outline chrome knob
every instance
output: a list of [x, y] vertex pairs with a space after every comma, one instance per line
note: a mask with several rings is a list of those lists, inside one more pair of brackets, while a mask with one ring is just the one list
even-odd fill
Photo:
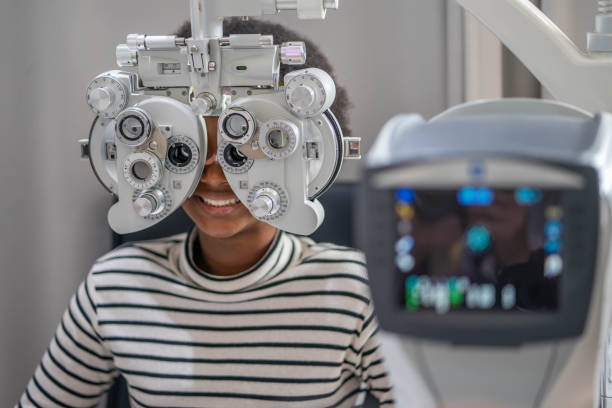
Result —
[[141, 192], [138, 196], [133, 202], [133, 207], [135, 211], [139, 216], [144, 217], [152, 216], [156, 215], [160, 213], [164, 210], [165, 206], [165, 198], [163, 193], [159, 190], [155, 189], [156, 190], [148, 190]]
[[105, 111], [113, 104], [114, 100], [113, 93], [111, 89], [107, 87], [103, 87], [101, 88], [96, 88], [91, 91], [89, 97], [89, 102], [93, 108], [99, 111]]
[[199, 115], [204, 115], [209, 113], [216, 108], [216, 99], [212, 94], [208, 93], [202, 93], [195, 98], [191, 103], [191, 108], [194, 114]]
[[280, 194], [275, 190], [271, 188], [261, 188], [255, 192], [254, 197], [250, 205], [250, 210], [253, 215], [258, 218], [262, 218], [276, 214], [280, 209]]
[[156, 208], [157, 204], [153, 198], [149, 196], [143, 196], [137, 198], [133, 203], [134, 210], [139, 216], [144, 217], [149, 216]]
[[86, 92], [86, 97], [87, 103], [90, 108], [95, 114], [105, 118], [114, 118], [118, 113], [124, 109], [128, 101], [128, 90], [122, 81], [121, 76], [113, 72], [109, 72], [101, 75], [95, 78], [89, 85]]
[[296, 110], [304, 111], [312, 107], [315, 101], [315, 92], [313, 88], [305, 85], [300, 85], [288, 92], [287, 97], [288, 101], [290, 101]]
[[321, 114], [331, 106], [335, 98], [336, 90], [333, 80], [329, 74], [317, 68], [309, 68], [303, 70], [293, 71], [287, 74], [284, 79], [285, 85], [285, 98], [290, 110], [298, 116], [302, 118], [310, 118]]
[[270, 196], [263, 195], [256, 198], [251, 205], [251, 208], [254, 216], [260, 218], [270, 215], [271, 212], [274, 207], [274, 203]]

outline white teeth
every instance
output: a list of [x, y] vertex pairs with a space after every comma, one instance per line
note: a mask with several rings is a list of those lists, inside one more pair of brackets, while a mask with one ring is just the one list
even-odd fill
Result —
[[220, 200], [215, 200], [198, 197], [201, 201], [208, 205], [210, 205], [216, 207], [220, 207], [234, 205], [238, 203], [239, 201], [238, 199]]

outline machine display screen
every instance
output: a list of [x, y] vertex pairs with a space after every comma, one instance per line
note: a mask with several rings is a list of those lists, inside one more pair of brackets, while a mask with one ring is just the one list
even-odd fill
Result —
[[469, 311], [528, 311], [555, 312], [559, 309], [560, 286], [563, 274], [563, 226], [564, 218], [562, 202], [564, 191], [560, 189], [540, 189], [527, 186], [511, 189], [496, 189], [485, 187], [464, 186], [460, 188], [434, 190], [401, 188], [395, 190], [396, 236], [394, 252], [396, 274], [399, 281], [401, 306], [410, 311], [432, 311], [441, 314], [451, 313], [456, 310]]

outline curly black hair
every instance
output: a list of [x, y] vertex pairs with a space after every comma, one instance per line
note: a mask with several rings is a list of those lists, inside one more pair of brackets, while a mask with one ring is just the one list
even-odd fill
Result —
[[[336, 84], [336, 96], [334, 102], [330, 108], [338, 120], [345, 136], [350, 136], [351, 132], [349, 125], [348, 111], [352, 105], [349, 99], [346, 89], [338, 84], [333, 68], [328, 59], [323, 53], [320, 48], [311, 41], [294, 31], [288, 29], [281, 25], [254, 19], [245, 20], [235, 17], [224, 20], [223, 28], [223, 32], [227, 34], [252, 34], [273, 35], [276, 44], [292, 41], [302, 41], [306, 44], [307, 54], [307, 59], [305, 64], [300, 66], [282, 65], [280, 73], [281, 78], [287, 73], [297, 69], [302, 69], [312, 67], [320, 68], [331, 76]], [[175, 34], [179, 37], [187, 38], [191, 37], [191, 25], [189, 21], [185, 21]]]

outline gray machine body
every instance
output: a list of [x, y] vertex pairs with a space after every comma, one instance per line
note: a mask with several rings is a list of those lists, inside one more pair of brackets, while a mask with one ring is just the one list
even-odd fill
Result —
[[[604, 295], [609, 289], [610, 205], [612, 166], [612, 116], [603, 114], [592, 117], [584, 112], [556, 102], [523, 100], [510, 100], [464, 105], [428, 122], [413, 114], [395, 117], [385, 126], [368, 156], [366, 179], [359, 215], [361, 243], [368, 257], [374, 299], [384, 335], [384, 349], [390, 356], [388, 362], [399, 406], [444, 407], [595, 407], [599, 402], [601, 364], [609, 326], [609, 306]], [[541, 183], [573, 182], [571, 175], [579, 175], [583, 182], [577, 189], [584, 197], [572, 204], [577, 211], [569, 228], [575, 233], [564, 235], [564, 246], [582, 249], [567, 252], [572, 254], [561, 289], [559, 311], [539, 313], [453, 311], [443, 315], [422, 311], [404, 311], [390, 299], [390, 276], [393, 270], [392, 253], [384, 252], [393, 242], [388, 206], [392, 209], [392, 198], [385, 191], [402, 186], [465, 185], [470, 183], [469, 167], [475, 160], [490, 170], [478, 181], [484, 185], [513, 186], [528, 184], [531, 178]]]

